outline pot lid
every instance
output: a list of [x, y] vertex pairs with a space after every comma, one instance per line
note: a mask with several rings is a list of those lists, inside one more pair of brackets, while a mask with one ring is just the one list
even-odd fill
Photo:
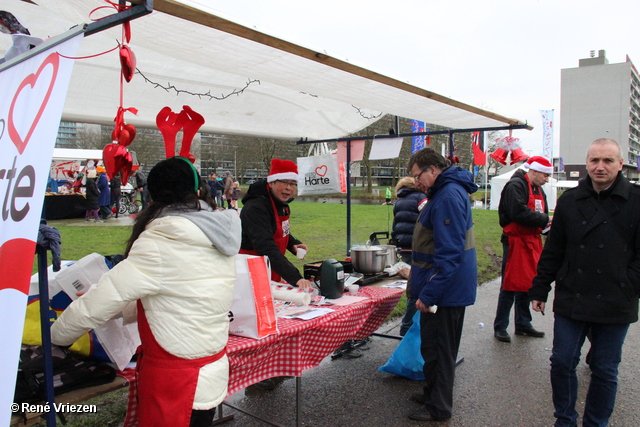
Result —
[[351, 251], [361, 252], [376, 251], [381, 251], [386, 249], [380, 246], [358, 246], [356, 247], [352, 247]]

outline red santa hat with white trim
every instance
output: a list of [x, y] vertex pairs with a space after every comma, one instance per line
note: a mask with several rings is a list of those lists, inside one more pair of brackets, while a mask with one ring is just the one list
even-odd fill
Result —
[[535, 156], [528, 159], [526, 163], [522, 166], [527, 169], [538, 171], [543, 173], [552, 174], [553, 172], [553, 167], [551, 163], [545, 158], [541, 156]]
[[298, 169], [297, 164], [292, 161], [286, 160], [272, 159], [271, 164], [271, 168], [268, 176], [267, 177], [268, 184], [277, 180], [298, 180]]

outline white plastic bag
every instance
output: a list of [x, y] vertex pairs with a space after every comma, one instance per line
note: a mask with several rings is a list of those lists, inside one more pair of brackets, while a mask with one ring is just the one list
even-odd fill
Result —
[[278, 332], [275, 310], [270, 281], [271, 273], [268, 267], [268, 257], [244, 255], [236, 255], [236, 281], [234, 289], [234, 298], [230, 308], [231, 314], [231, 320], [228, 333], [250, 338], [259, 339]]

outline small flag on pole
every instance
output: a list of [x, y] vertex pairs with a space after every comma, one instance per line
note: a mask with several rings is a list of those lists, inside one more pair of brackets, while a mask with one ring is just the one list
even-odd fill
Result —
[[472, 144], [474, 159], [474, 165], [486, 165], [486, 154], [484, 151], [484, 133], [479, 131], [475, 131], [477, 132], [473, 132], [473, 140]]

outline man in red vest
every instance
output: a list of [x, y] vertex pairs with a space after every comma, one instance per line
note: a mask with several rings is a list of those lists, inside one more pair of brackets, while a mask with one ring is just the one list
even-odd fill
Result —
[[304, 279], [298, 270], [284, 255], [287, 250], [303, 259], [308, 247], [291, 235], [289, 221], [290, 211], [289, 204], [293, 199], [297, 188], [298, 178], [298, 169], [296, 163], [288, 160], [273, 159], [268, 177], [251, 185], [242, 200], [243, 205], [240, 216], [242, 224], [242, 240], [240, 253], [256, 255], [265, 255], [269, 257], [272, 271], [272, 280], [279, 282], [281, 278], [290, 284], [303, 288], [311, 287], [310, 281]]
[[533, 328], [528, 295], [542, 249], [541, 233], [550, 225], [546, 196], [541, 186], [547, 183], [554, 168], [546, 158], [539, 156], [533, 156], [523, 165], [526, 170], [518, 169], [503, 188], [499, 205], [499, 219], [503, 232], [501, 239], [503, 246], [502, 281], [494, 323], [494, 335], [497, 340], [510, 343], [511, 338], [507, 330], [511, 308], [515, 303], [515, 335], [543, 337], [544, 333]]

